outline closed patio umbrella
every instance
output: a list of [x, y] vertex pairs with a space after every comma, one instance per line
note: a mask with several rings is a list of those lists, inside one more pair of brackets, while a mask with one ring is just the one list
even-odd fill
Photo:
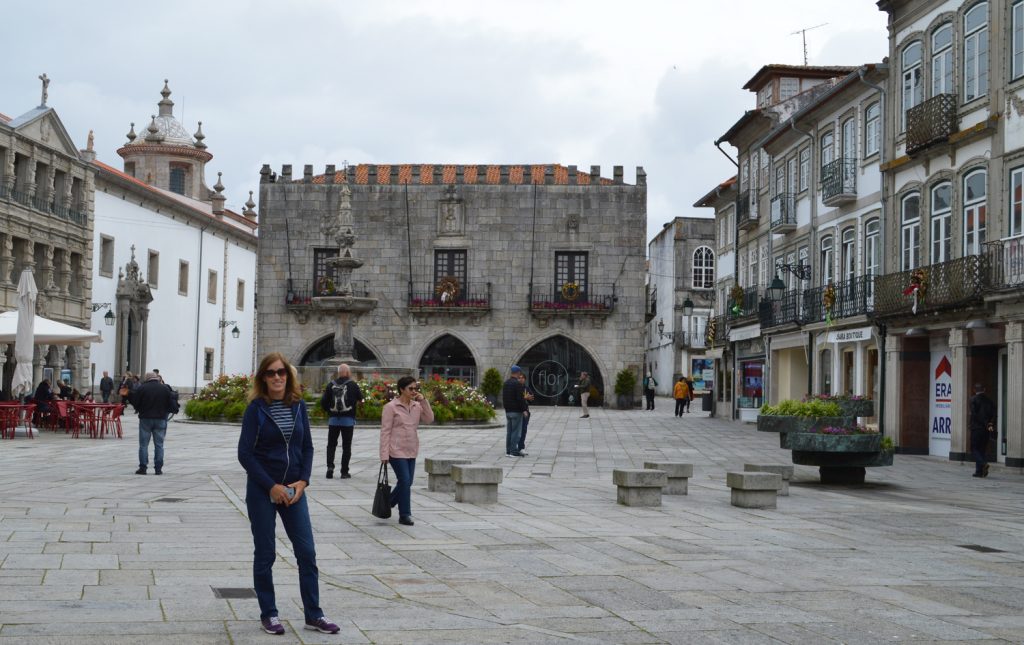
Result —
[[19, 314], [15, 344], [15, 357], [16, 365], [12, 383], [12, 394], [16, 397], [32, 391], [33, 381], [32, 365], [35, 341], [34, 337], [35, 305], [38, 292], [30, 269], [26, 268], [22, 273], [17, 290], [18, 296], [18, 310]]

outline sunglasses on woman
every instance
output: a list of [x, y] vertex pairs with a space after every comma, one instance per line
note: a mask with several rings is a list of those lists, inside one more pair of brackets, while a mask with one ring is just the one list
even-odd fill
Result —
[[411, 391], [420, 391], [421, 387], [417, 385], [415, 386], [410, 386], [406, 389], [408, 389]]
[[275, 369], [268, 369], [264, 371], [264, 377], [271, 377], [276, 376], [282, 378], [286, 377], [288, 373], [288, 368], [281, 368]]

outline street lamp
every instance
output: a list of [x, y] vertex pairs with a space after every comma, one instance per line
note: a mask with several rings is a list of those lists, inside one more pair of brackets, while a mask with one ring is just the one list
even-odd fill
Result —
[[782, 299], [786, 288], [785, 284], [777, 274], [768, 289], [768, 296], [770, 301], [777, 302]]
[[236, 325], [232, 328], [231, 333], [232, 337], [236, 339], [240, 337], [240, 331], [237, 326], [235, 321], [228, 321], [223, 319], [219, 321], [219, 327], [222, 329], [230, 325]]
[[105, 324], [108, 326], [113, 326], [115, 319], [115, 315], [112, 310], [108, 310], [104, 317]]
[[104, 316], [104, 321], [107, 326], [113, 326], [116, 317], [111, 308], [111, 303], [91, 303], [91, 309], [93, 313], [105, 308], [109, 309]]
[[688, 317], [692, 315], [694, 307], [693, 301], [688, 297], [687, 297], [683, 304], [683, 314]]
[[659, 322], [657, 326], [659, 334], [659, 337], [664, 338], [664, 330], [665, 326], [663, 320], [659, 320]]

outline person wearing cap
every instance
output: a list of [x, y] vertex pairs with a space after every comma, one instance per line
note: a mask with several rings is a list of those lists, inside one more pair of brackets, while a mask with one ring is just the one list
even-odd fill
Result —
[[172, 389], [163, 383], [156, 372], [147, 372], [142, 383], [129, 394], [130, 401], [139, 418], [139, 467], [135, 474], [146, 475], [148, 466], [148, 450], [151, 437], [154, 442], [154, 458], [155, 474], [161, 475], [164, 462], [164, 443], [168, 418], [172, 412], [173, 396]]
[[990, 434], [995, 435], [994, 424], [996, 416], [996, 406], [986, 394], [984, 386], [980, 383], [975, 383], [974, 388], [975, 395], [970, 399], [969, 406], [970, 417], [969, 422], [971, 451], [976, 464], [976, 469], [973, 477], [983, 478], [989, 475], [989, 466], [987, 462], [987, 448]]
[[510, 377], [505, 381], [502, 391], [502, 401], [505, 411], [507, 424], [506, 435], [506, 457], [521, 457], [525, 455], [519, 450], [520, 438], [524, 414], [527, 409], [527, 402], [525, 396], [525, 387], [519, 376], [523, 370], [517, 365], [513, 365], [510, 370]]

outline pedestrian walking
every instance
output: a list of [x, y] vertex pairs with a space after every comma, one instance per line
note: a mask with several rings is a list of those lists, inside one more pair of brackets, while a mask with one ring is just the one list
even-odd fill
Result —
[[523, 412], [523, 418], [518, 447], [518, 452], [523, 456], [529, 455], [525, 450], [525, 446], [528, 427], [531, 416], [531, 412], [529, 408], [529, 404], [534, 398], [533, 394], [528, 389], [526, 376], [524, 372], [519, 372], [518, 377], [524, 388], [524, 404], [525, 408]]
[[341, 473], [340, 478], [346, 479], [351, 477], [349, 470], [351, 455], [351, 447], [356, 419], [357, 404], [364, 398], [357, 383], [351, 379], [350, 365], [340, 364], [337, 369], [336, 379], [327, 384], [319, 405], [329, 416], [328, 426], [329, 426], [326, 458], [327, 466], [326, 479], [332, 479], [335, 467], [335, 458], [339, 435], [342, 441]]
[[693, 382], [686, 375], [683, 378], [686, 384], [687, 394], [684, 405], [684, 412], [689, 413], [690, 409], [691, 403], [694, 397], [694, 389]]
[[995, 434], [994, 424], [996, 416], [996, 406], [986, 394], [984, 386], [980, 383], [975, 383], [974, 387], [975, 395], [970, 399], [969, 408], [970, 418], [969, 422], [971, 450], [977, 467], [972, 477], [987, 477], [989, 473], [989, 466], [987, 462], [987, 449], [990, 436]]
[[510, 376], [505, 382], [502, 389], [502, 403], [505, 410], [506, 420], [506, 457], [519, 457], [523, 456], [519, 449], [520, 439], [523, 422], [523, 414], [528, 408], [525, 396], [525, 388], [523, 382], [519, 378], [523, 370], [517, 365], [513, 365], [510, 369]]
[[583, 413], [580, 418], [589, 418], [588, 400], [590, 395], [591, 381], [588, 373], [584, 371], [580, 373], [580, 377], [578, 385], [579, 390], [581, 407]]
[[655, 389], [658, 384], [656, 380], [650, 372], [644, 378], [642, 383], [644, 394], [646, 398], [647, 410], [655, 410]]
[[103, 371], [103, 375], [99, 384], [103, 403], [108, 403], [114, 388], [114, 384], [113, 380], [109, 375], [108, 371]]
[[673, 389], [673, 395], [675, 402], [675, 417], [681, 417], [684, 411], [685, 406], [689, 396], [689, 388], [685, 377], [680, 376]]
[[164, 463], [164, 444], [168, 417], [174, 412], [175, 402], [171, 388], [163, 384], [155, 373], [148, 371], [142, 384], [131, 393], [129, 398], [139, 417], [139, 466], [135, 474], [146, 475], [148, 466], [148, 451], [150, 440], [154, 441], [154, 466], [156, 475], [161, 475]]
[[303, 608], [305, 629], [326, 633], [337, 633], [341, 629], [325, 616], [319, 605], [319, 590], [315, 546], [305, 491], [310, 483], [314, 451], [307, 408], [302, 398], [296, 372], [281, 353], [267, 354], [260, 362], [243, 418], [237, 452], [239, 462], [247, 473], [246, 504], [254, 543], [253, 579], [261, 616], [261, 629], [270, 634], [282, 635], [286, 632], [278, 617], [272, 570], [276, 557], [276, 517], [280, 517], [293, 548], [299, 575], [299, 587]]
[[397, 505], [399, 509], [399, 524], [411, 526], [415, 524], [411, 513], [411, 485], [414, 477], [416, 460], [419, 446], [418, 429], [419, 423], [433, 423], [434, 416], [431, 406], [421, 393], [421, 387], [418, 381], [409, 375], [399, 379], [397, 383], [398, 396], [383, 407], [380, 440], [380, 458], [382, 463], [389, 463], [396, 476], [396, 485], [391, 495], [390, 502], [392, 507]]

